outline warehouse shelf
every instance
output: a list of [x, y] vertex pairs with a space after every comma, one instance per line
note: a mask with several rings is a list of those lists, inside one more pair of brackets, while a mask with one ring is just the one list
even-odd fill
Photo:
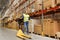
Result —
[[42, 11], [43, 11], [43, 14], [48, 14], [48, 12], [60, 12], [60, 6], [55, 6], [55, 7], [45, 10], [40, 10], [29, 14], [31, 15], [29, 16], [37, 16], [42, 14]]
[[[12, 1], [12, 4], [10, 4], [10, 7], [6, 11], [8, 11], [8, 10], [12, 12], [7, 12], [8, 15], [9, 13], [13, 12], [13, 11], [15, 11], [18, 7], [22, 6], [25, 2], [27, 2], [27, 0], [24, 0], [20, 3], [18, 5], [15, 5], [15, 8], [13, 4], [14, 4], [14, 1]], [[5, 16], [2, 17], [2, 18], [5, 18]], [[13, 5], [13, 6], [12, 5]], [[13, 7], [14, 7], [14, 8]], [[13, 9], [13, 10], [12, 10]], [[5, 13], [6, 14], [6, 13]]]
[[[26, 6], [26, 8], [30, 6], [36, 2], [36, 0], [34, 0], [34, 1], [30, 3], [30, 4]], [[21, 9], [18, 11], [23, 11], [21, 10], [25, 9], [25, 7]]]
[[[42, 11], [43, 11], [43, 14], [46, 15], [52, 14], [56, 12], [56, 13], [59, 12], [60, 12], [60, 6], [55, 6], [57, 7], [51, 8], [50, 7], [49, 11], [47, 10], [41, 10], [31, 13], [28, 14], [32, 17], [39, 17], [42, 13]], [[13, 20], [12, 20], [10, 20], [6, 23], [13, 22]], [[15, 20], [17, 20], [16, 18]]]

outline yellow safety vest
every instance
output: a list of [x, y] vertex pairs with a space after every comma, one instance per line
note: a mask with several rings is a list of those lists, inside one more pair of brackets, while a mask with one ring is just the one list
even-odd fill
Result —
[[24, 14], [23, 13], [24, 18], [24, 22], [29, 21], [29, 15], [27, 14], [28, 15]]

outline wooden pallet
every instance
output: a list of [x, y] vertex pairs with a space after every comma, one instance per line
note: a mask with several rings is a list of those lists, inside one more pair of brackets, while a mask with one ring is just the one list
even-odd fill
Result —
[[59, 34], [60, 34], [60, 32], [56, 34], [55, 33], [55, 38], [60, 40], [60, 37], [56, 36]]
[[[56, 38], [56, 36], [52, 36], [44, 34], [45, 37]], [[33, 34], [40, 35], [42, 36], [42, 34], [40, 34], [33, 32]], [[30, 31], [29, 33], [31, 33]]]

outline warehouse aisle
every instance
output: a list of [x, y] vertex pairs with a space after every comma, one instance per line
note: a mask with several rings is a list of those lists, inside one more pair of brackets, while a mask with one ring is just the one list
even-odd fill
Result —
[[[9, 29], [4, 28], [0, 28], [0, 40], [23, 40], [21, 39], [17, 37], [16, 36], [16, 32], [18, 31]], [[28, 40], [55, 40], [55, 39], [44, 37], [39, 36], [34, 34], [30, 34], [32, 37], [32, 39], [25, 39]]]

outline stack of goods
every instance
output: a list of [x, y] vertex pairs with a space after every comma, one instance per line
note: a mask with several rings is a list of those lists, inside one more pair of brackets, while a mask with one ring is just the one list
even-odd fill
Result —
[[50, 31], [51, 23], [49, 23], [53, 21], [50, 19], [44, 19], [43, 22], [43, 31], [45, 35], [50, 35]]
[[34, 20], [31, 19], [29, 22], [29, 32], [33, 33], [34, 31]]
[[[43, 29], [44, 35], [52, 36], [56, 36], [54, 35], [58, 32], [60, 32], [60, 26], [59, 28], [60, 22], [57, 21], [59, 20], [54, 20], [50, 18], [46, 19], [44, 19], [43, 22]], [[41, 34], [42, 32], [42, 28], [41, 24], [34, 24], [34, 33]]]
[[34, 28], [34, 33], [41, 34], [42, 33], [41, 26], [42, 25], [36, 25], [35, 23]]
[[50, 34], [51, 36], [55, 36], [56, 33], [59, 32], [59, 28], [58, 23], [57, 21], [53, 21], [51, 24], [50, 30]]
[[50, 19], [45, 19], [44, 24], [43, 31], [44, 29], [44, 34], [51, 36], [55, 36], [56, 33], [60, 31], [59, 30], [58, 22], [54, 20]]

